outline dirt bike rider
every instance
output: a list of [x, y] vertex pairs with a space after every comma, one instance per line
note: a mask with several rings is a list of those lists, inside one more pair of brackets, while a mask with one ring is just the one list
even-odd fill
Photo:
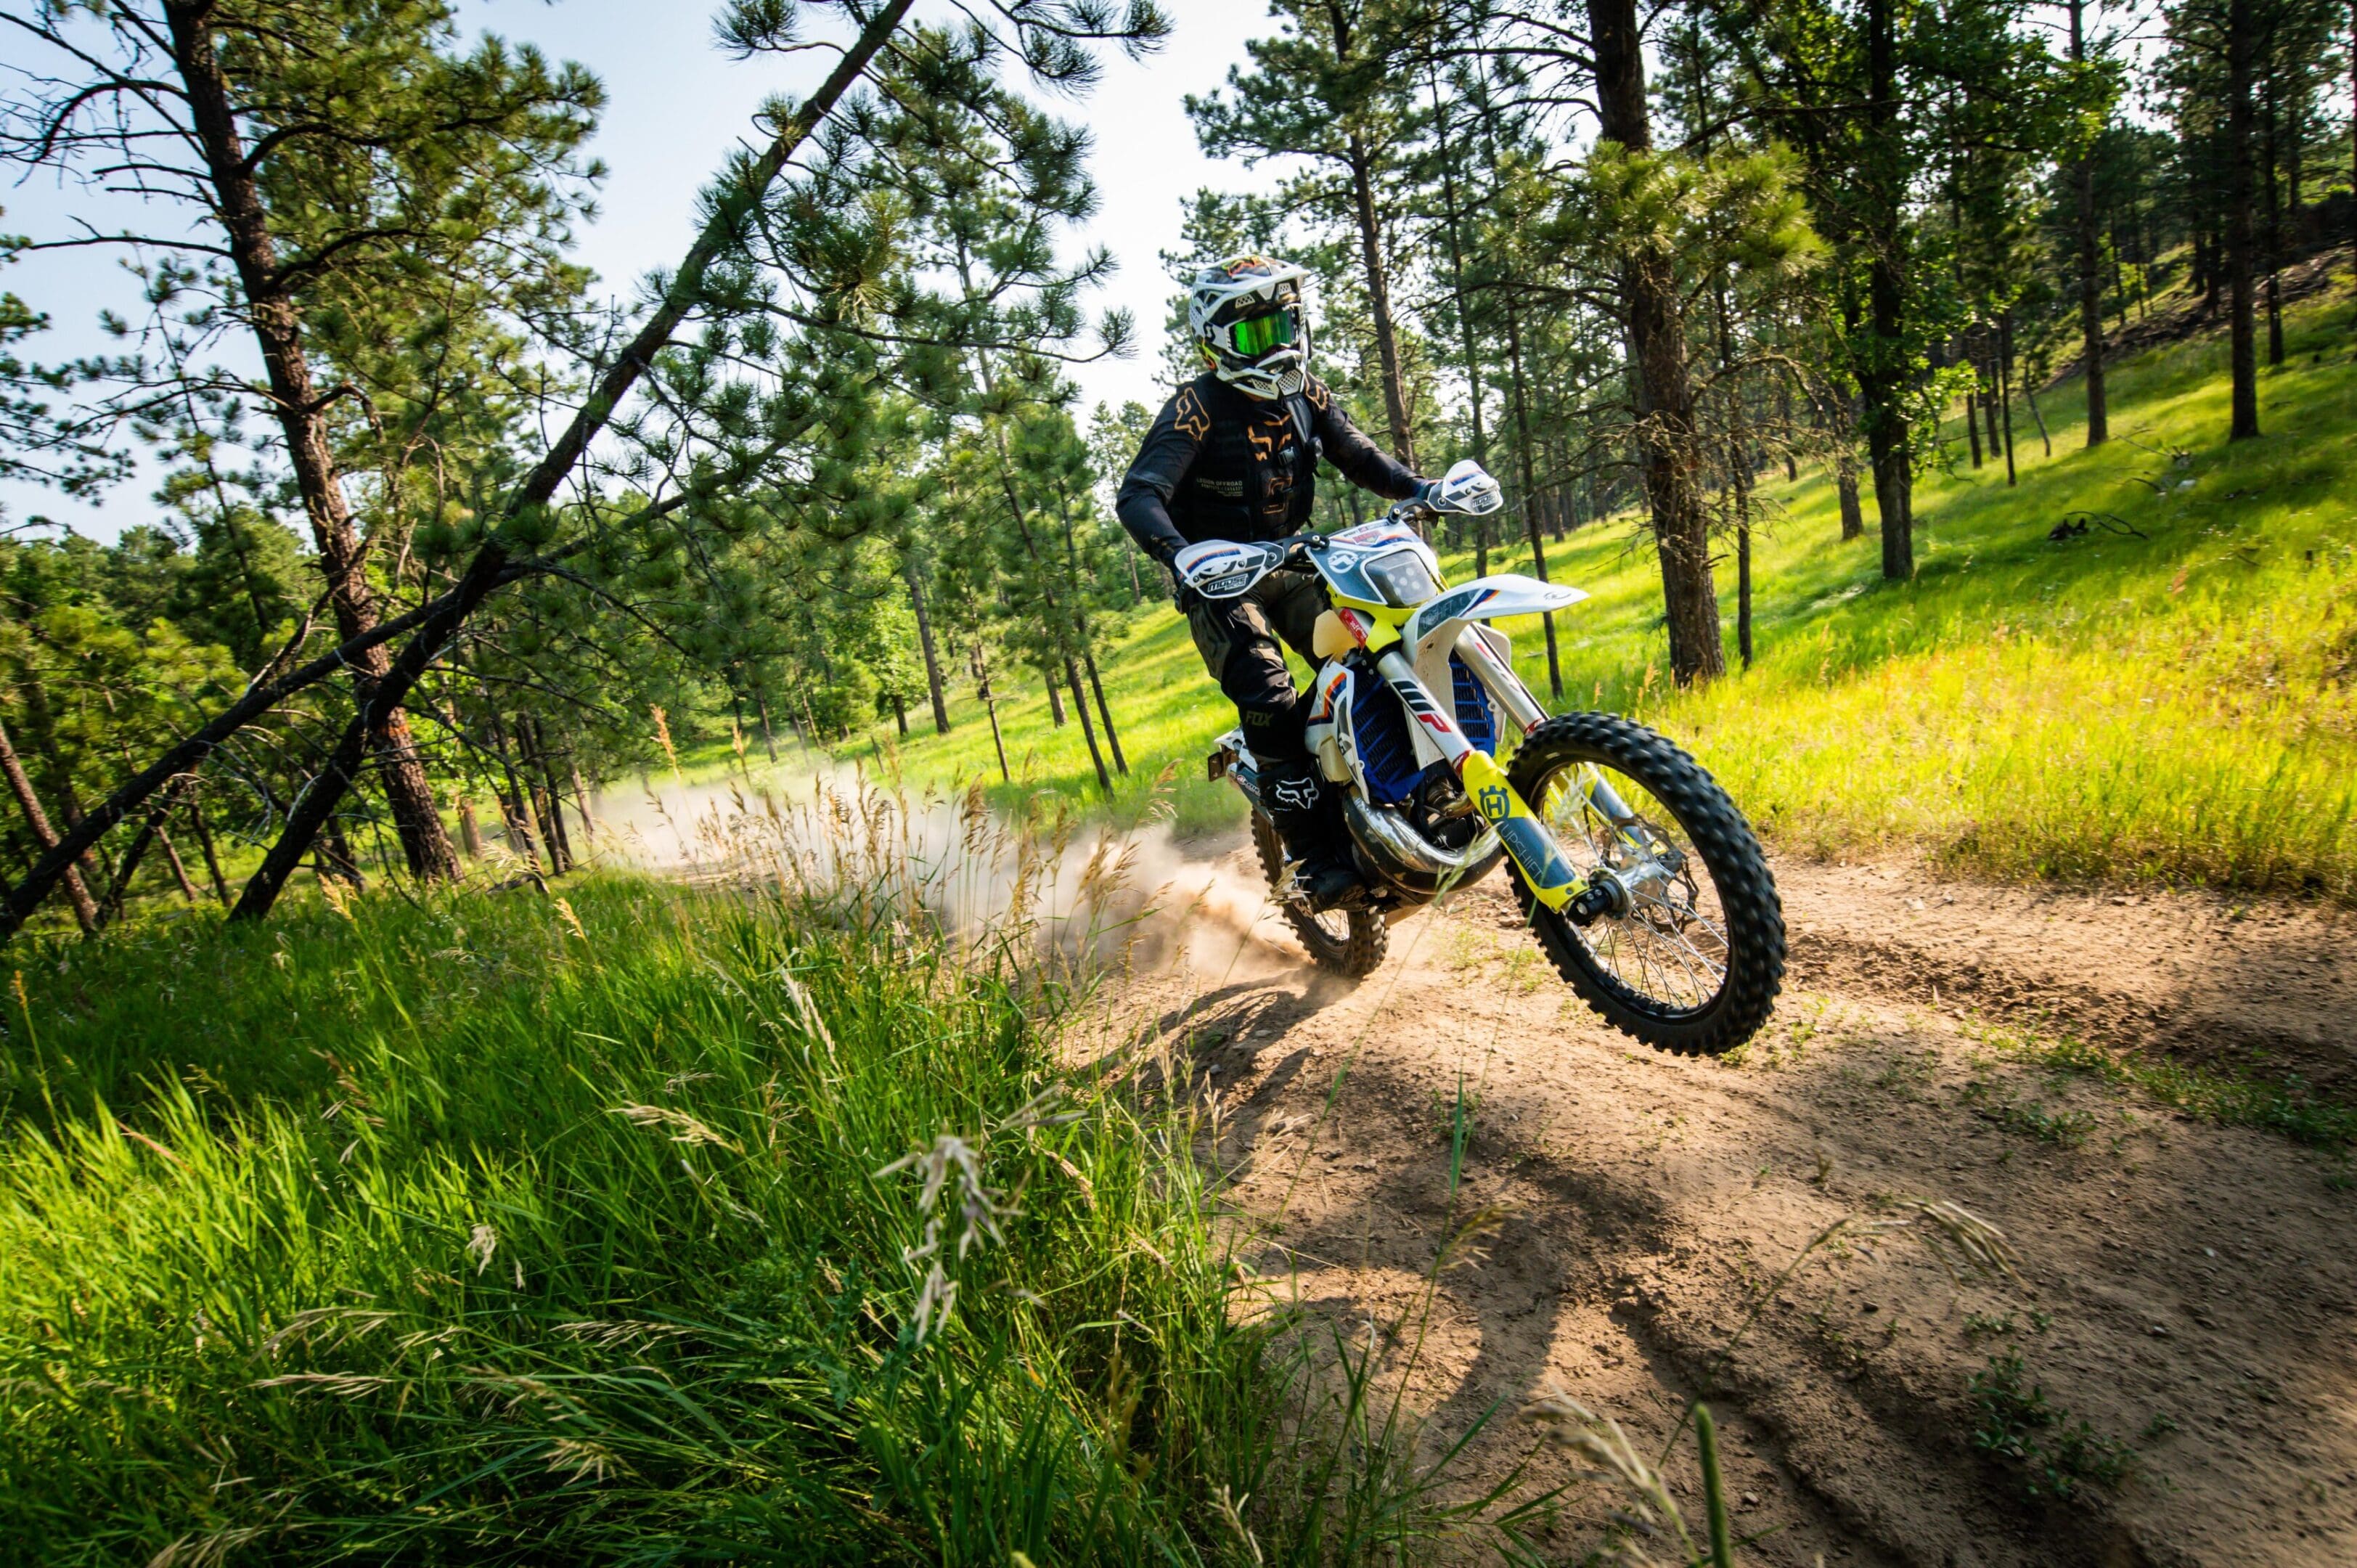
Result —
[[[1245, 255], [1198, 273], [1189, 295], [1189, 325], [1210, 368], [1165, 403], [1127, 472], [1115, 503], [1119, 519], [1142, 549], [1167, 567], [1184, 546], [1213, 541], [1260, 542], [1300, 532], [1311, 524], [1317, 460], [1321, 456], [1359, 487], [1394, 500], [1427, 494], [1432, 485], [1381, 450], [1352, 424], [1326, 385], [1309, 373], [1310, 340], [1303, 303], [1308, 271], [1282, 259]], [[1361, 888], [1335, 800], [1305, 744], [1306, 711], [1286, 663], [1279, 639], [1315, 668], [1311, 641], [1315, 620], [1328, 607], [1320, 579], [1311, 571], [1284, 570], [1271, 573], [1240, 599], [1208, 601], [1181, 584], [1177, 599], [1210, 673], [1237, 709], [1247, 746], [1259, 767], [1261, 800], [1297, 865], [1294, 885], [1316, 910], [1351, 902]]]

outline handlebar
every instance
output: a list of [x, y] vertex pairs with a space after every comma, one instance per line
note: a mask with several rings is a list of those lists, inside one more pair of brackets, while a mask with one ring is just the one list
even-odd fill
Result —
[[[1306, 532], [1264, 542], [1265, 548], [1284, 550], [1281, 565], [1289, 566], [1305, 561], [1306, 553], [1321, 552], [1329, 547], [1332, 535], [1313, 532]], [[1411, 498], [1395, 501], [1384, 513], [1384, 521], [1403, 524], [1412, 524], [1438, 517], [1440, 512], [1428, 503]]]

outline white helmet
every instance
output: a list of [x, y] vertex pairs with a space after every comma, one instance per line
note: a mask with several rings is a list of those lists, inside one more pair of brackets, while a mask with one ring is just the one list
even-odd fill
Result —
[[1247, 254], [1200, 272], [1189, 294], [1189, 325], [1216, 377], [1251, 396], [1269, 400], [1301, 392], [1307, 384], [1310, 341], [1304, 301], [1308, 271], [1281, 259]]

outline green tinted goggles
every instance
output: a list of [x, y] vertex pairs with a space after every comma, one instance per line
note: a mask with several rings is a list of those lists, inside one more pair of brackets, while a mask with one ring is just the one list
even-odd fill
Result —
[[1297, 334], [1294, 314], [1290, 309], [1281, 309], [1236, 322], [1230, 329], [1230, 341], [1235, 352], [1248, 359], [1256, 358], [1275, 349], [1294, 343]]

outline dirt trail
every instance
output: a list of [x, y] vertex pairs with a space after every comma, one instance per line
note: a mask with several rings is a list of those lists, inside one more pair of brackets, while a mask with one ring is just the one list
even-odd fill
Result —
[[[2357, 946], [2336, 918], [2189, 896], [2131, 899], [1946, 884], [1912, 868], [1781, 865], [1776, 871], [1795, 939], [1785, 997], [1769, 1031], [1734, 1065], [1659, 1057], [1603, 1028], [1544, 967], [1496, 884], [1394, 929], [1392, 961], [1356, 987], [1324, 980], [1275, 954], [1275, 934], [1226, 968], [1164, 970], [1118, 995], [1189, 1044], [1224, 1112], [1219, 1156], [1260, 1231], [1254, 1264], [1342, 1321], [1387, 1328], [1414, 1305], [1450, 1219], [1495, 1204], [1506, 1216], [1482, 1265], [1448, 1273], [1406, 1386], [1435, 1452], [1494, 1405], [1503, 1412], [1459, 1461], [1465, 1486], [1501, 1474], [1531, 1448], [1535, 1430], [1512, 1413], [1552, 1382], [1659, 1450], [1689, 1397], [1706, 1388], [1720, 1412], [1747, 1563], [2309, 1564], [2357, 1562], [2357, 1201], [2343, 1165], [2269, 1133], [2190, 1121], [2138, 1092], [2006, 1055], [1983, 1023], [2040, 1024], [2112, 1045], [2292, 1070], [2346, 1092], [2357, 1088]], [[2029, 1498], [2021, 1467], [1975, 1453], [1972, 1378], [2015, 1350], [2050, 1406], [2138, 1452], [2131, 1478], [2058, 1502]], [[1729, 1355], [1723, 1352], [1773, 1277], [1845, 1214], [1891, 1216], [1904, 1197], [1950, 1198], [2002, 1228], [2020, 1256], [2022, 1283], [1957, 1280], [1906, 1234], [1814, 1252]], [[1573, 1556], [1619, 1500], [1593, 1484], [1570, 1492], [1544, 1541]], [[1462, 1188], [1449, 1204], [1448, 1117], [1459, 1078], [1478, 1103]], [[1549, 1450], [1534, 1473], [1559, 1480], [1573, 1466]], [[1691, 1466], [1670, 1472], [1700, 1513]]]

